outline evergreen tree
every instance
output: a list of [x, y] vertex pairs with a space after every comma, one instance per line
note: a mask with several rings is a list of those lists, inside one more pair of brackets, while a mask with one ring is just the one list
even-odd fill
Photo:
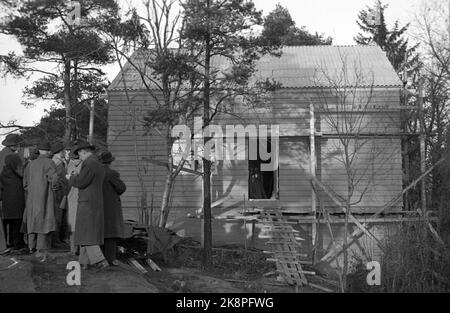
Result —
[[264, 22], [263, 37], [267, 38], [270, 43], [287, 46], [302, 46], [325, 45], [331, 45], [333, 40], [330, 36], [325, 38], [323, 34], [319, 35], [318, 33], [312, 34], [308, 32], [304, 26], [298, 28], [292, 18], [288, 10], [279, 4], [277, 4], [276, 8], [265, 17]]
[[[12, 1], [6, 4], [10, 8], [9, 12], [0, 24], [0, 32], [13, 37], [20, 43], [23, 48], [22, 54], [18, 55], [12, 52], [1, 58], [3, 74], [11, 74], [17, 76], [28, 76], [37, 73], [41, 76], [30, 86], [24, 91], [27, 98], [26, 105], [34, 105], [28, 100], [51, 100], [54, 110], [62, 106], [65, 110], [64, 127], [64, 141], [69, 142], [77, 136], [76, 130], [78, 121], [75, 115], [76, 111], [90, 101], [97, 99], [99, 94], [105, 91], [106, 85], [104, 74], [100, 67], [114, 61], [112, 50], [108, 44], [99, 36], [97, 32], [101, 24], [119, 16], [119, 8], [115, 0], [88, 0], [80, 2], [80, 23], [74, 23], [70, 18], [74, 8], [68, 7], [67, 2], [56, 0], [43, 0], [39, 1]], [[48, 70], [50, 64], [53, 70]]]
[[[227, 111], [227, 107], [238, 101], [254, 105], [258, 102], [258, 98], [263, 92], [264, 88], [270, 89], [275, 88], [277, 84], [266, 81], [256, 85], [263, 88], [257, 88], [251, 83], [251, 79], [256, 70], [256, 63], [264, 54], [277, 52], [279, 46], [267, 42], [266, 38], [253, 36], [252, 31], [255, 27], [263, 25], [262, 13], [256, 9], [253, 1], [243, 0], [187, 0], [183, 2], [184, 16], [182, 35], [184, 46], [192, 47], [196, 51], [202, 52], [196, 62], [199, 66], [201, 85], [199, 92], [203, 106], [203, 127], [207, 127], [217, 113]], [[207, 154], [211, 152], [205, 149], [203, 163], [203, 186], [204, 196], [203, 203], [204, 225], [204, 265], [209, 268], [212, 264], [211, 187], [211, 164]], [[228, 69], [220, 69], [214, 68], [213, 57], [218, 57], [233, 65]]]
[[398, 19], [390, 30], [387, 24], [385, 17], [385, 12], [388, 6], [377, 0], [374, 6], [360, 11], [357, 22], [362, 31], [354, 38], [357, 43], [361, 45], [365, 45], [376, 44], [380, 46], [382, 50], [386, 52], [388, 58], [396, 71], [400, 74], [406, 73], [406, 77], [401, 77], [405, 80], [415, 72], [419, 66], [418, 57], [416, 53], [417, 45], [411, 47], [405, 35], [410, 25], [400, 26]]

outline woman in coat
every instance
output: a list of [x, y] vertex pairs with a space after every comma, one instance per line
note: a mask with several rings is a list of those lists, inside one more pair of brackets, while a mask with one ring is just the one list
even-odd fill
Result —
[[15, 250], [23, 249], [25, 245], [23, 238], [23, 236], [20, 232], [25, 206], [25, 195], [23, 185], [22, 161], [18, 154], [11, 154], [6, 156], [4, 166], [0, 176], [0, 180], [2, 199], [2, 214], [3, 224], [5, 231], [9, 225], [9, 229], [8, 240]]
[[[78, 203], [78, 188], [72, 186], [69, 190], [67, 197], [67, 204], [68, 208], [67, 217], [68, 231], [70, 234], [70, 241], [71, 253], [76, 254], [78, 250], [74, 242], [75, 227], [76, 223], [76, 218]], [[78, 155], [73, 154], [73, 150], [70, 154], [71, 158], [68, 164], [67, 171], [71, 175], [77, 175], [80, 173], [82, 161], [80, 160]]]
[[103, 194], [104, 168], [93, 153], [95, 147], [86, 142], [80, 142], [74, 150], [74, 154], [78, 154], [83, 163], [79, 174], [72, 176], [68, 175], [69, 185], [73, 186], [79, 189], [78, 202], [75, 230], [74, 244], [80, 247], [79, 261], [86, 269], [89, 265], [93, 265], [99, 269], [109, 266], [100, 248], [104, 241], [104, 210], [102, 192]]
[[117, 255], [117, 240], [124, 237], [124, 223], [120, 197], [126, 190], [126, 186], [120, 178], [120, 174], [116, 171], [110, 168], [110, 164], [114, 161], [114, 158], [110, 152], [106, 151], [101, 154], [100, 159], [105, 168], [105, 176], [103, 184], [104, 221], [105, 233], [104, 247], [103, 248], [106, 259], [111, 265], [118, 266]]
[[39, 153], [39, 157], [28, 164], [25, 170], [23, 184], [25, 190], [27, 194], [26, 201], [26, 207], [24, 215], [24, 226], [28, 235], [28, 245], [31, 252], [37, 249], [36, 257], [43, 256], [43, 262], [47, 259], [50, 246], [50, 234], [56, 230], [56, 221], [54, 211], [54, 195], [53, 191], [58, 181], [55, 164], [50, 157], [50, 153], [51, 149], [50, 144], [47, 140], [43, 140], [38, 146]]

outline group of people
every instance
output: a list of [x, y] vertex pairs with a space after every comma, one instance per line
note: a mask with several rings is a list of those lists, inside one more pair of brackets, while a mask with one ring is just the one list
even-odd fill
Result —
[[124, 227], [120, 196], [126, 191], [126, 187], [119, 174], [109, 166], [115, 159], [109, 151], [104, 151], [97, 156], [95, 146], [85, 141], [79, 141], [68, 147], [59, 142], [52, 144], [47, 140], [41, 140], [36, 151], [25, 160], [18, 152], [21, 142], [20, 136], [10, 134], [2, 143], [5, 147], [0, 153], [0, 255], [16, 252], [34, 254], [43, 263], [50, 259], [49, 250], [69, 241], [71, 252], [78, 255], [80, 264], [86, 269], [90, 267], [101, 269], [111, 266], [117, 266], [117, 242], [124, 235]]

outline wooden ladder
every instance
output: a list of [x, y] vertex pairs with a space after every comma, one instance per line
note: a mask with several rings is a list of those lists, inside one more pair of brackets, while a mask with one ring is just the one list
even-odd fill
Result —
[[267, 229], [269, 235], [268, 237], [270, 241], [267, 243], [271, 249], [268, 253], [273, 254], [272, 258], [266, 260], [276, 263], [277, 271], [285, 280], [290, 285], [294, 285], [297, 287], [308, 285], [304, 270], [303, 271], [300, 258], [305, 256], [300, 253], [301, 244], [298, 242], [304, 240], [298, 237], [298, 232], [292, 226], [293, 223], [289, 223], [283, 216], [280, 208], [266, 208], [261, 211], [261, 216], [264, 224]]

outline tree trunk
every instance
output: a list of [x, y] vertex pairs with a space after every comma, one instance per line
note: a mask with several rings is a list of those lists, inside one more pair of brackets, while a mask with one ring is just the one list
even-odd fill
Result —
[[[211, 200], [211, 188], [210, 184], [211, 180], [211, 164], [209, 160], [209, 152], [204, 149], [203, 168], [203, 198], [204, 232], [203, 244], [204, 248], [204, 267], [207, 269], [211, 268], [212, 264], [212, 223]], [[206, 45], [205, 50], [205, 79], [204, 94], [203, 123], [205, 128], [209, 125], [210, 121], [210, 71], [211, 47], [209, 34], [207, 34], [205, 40]], [[210, 0], [207, 0], [207, 5], [208, 11], [210, 6]]]
[[[343, 258], [342, 279], [343, 292], [347, 291], [347, 284], [348, 264], [348, 249], [345, 249], [344, 252]], [[349, 195], [347, 198], [345, 217], [344, 230], [344, 238], [343, 247], [346, 247], [348, 242], [348, 226], [349, 222], [350, 206], [350, 202], [351, 200]], [[350, 195], [350, 189], [348, 192], [349, 192]]]
[[161, 214], [160, 216], [159, 227], [164, 228], [166, 227], [167, 222], [169, 214], [169, 204], [172, 191], [173, 187], [174, 179], [173, 180], [172, 175], [169, 171], [166, 178], [166, 180], [161, 206]]
[[72, 138], [72, 129], [73, 131], [72, 125], [73, 123], [72, 118], [72, 114], [71, 91], [71, 63], [70, 59], [66, 59], [64, 66], [64, 74], [63, 78], [64, 84], [64, 102], [66, 117], [65, 129], [64, 140], [67, 146], [69, 145]]

